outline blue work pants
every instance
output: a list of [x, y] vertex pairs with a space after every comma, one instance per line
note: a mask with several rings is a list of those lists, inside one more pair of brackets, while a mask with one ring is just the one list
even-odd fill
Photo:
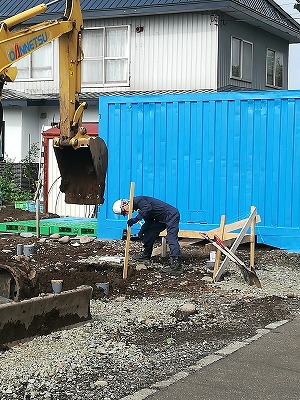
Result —
[[166, 229], [167, 231], [166, 240], [169, 246], [170, 250], [170, 257], [177, 257], [181, 255], [180, 247], [178, 240], [179, 223], [180, 217], [179, 213], [171, 214], [165, 223], [160, 222], [155, 220], [146, 220], [142, 227], [144, 251], [147, 255], [152, 255], [153, 246], [155, 242], [159, 237], [160, 232]]

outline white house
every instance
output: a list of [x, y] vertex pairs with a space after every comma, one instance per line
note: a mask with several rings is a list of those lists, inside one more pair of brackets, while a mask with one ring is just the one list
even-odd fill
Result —
[[[82, 68], [82, 100], [87, 101], [88, 107], [83, 116], [83, 122], [99, 122], [98, 96], [120, 93], [181, 92], [288, 89], [288, 66], [289, 44], [300, 42], [300, 25], [279, 7], [273, 0], [204, 1], [193, 0], [183, 1], [155, 0], [150, 3], [146, 0], [117, 2], [113, 0], [95, 1], [81, 0], [84, 20], [83, 42], [84, 58]], [[41, 130], [59, 120], [59, 109], [58, 42], [54, 41], [17, 63], [19, 73], [16, 80], [4, 88], [3, 105], [6, 124], [5, 153], [17, 162], [27, 154], [30, 143], [41, 141]], [[1, 20], [40, 3], [36, 1], [13, 2], [0, 0]], [[43, 19], [55, 19], [63, 15], [64, 2], [59, 2], [50, 7], [46, 13], [29, 21], [34, 23]]]

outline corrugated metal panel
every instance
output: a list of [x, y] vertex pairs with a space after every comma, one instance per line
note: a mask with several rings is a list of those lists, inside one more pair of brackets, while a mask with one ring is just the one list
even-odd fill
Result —
[[[258, 35], [257, 28], [239, 21], [228, 16], [223, 16], [227, 19], [225, 24], [220, 24], [219, 31], [219, 45], [218, 49], [219, 53], [218, 62], [218, 88], [230, 88], [234, 90], [267, 90], [272, 88], [266, 86], [266, 53], [268, 48], [278, 51], [284, 55], [283, 76], [283, 89], [288, 89], [288, 63], [289, 45], [288, 41], [284, 39], [266, 32], [262, 35]], [[248, 82], [230, 78], [231, 50], [231, 36], [247, 41], [253, 44], [253, 62], [252, 81]]]
[[[130, 52], [130, 86], [111, 87], [91, 86], [82, 83], [83, 90], [103, 92], [108, 90], [117, 91], [137, 91], [217, 89], [217, 55], [218, 49], [217, 26], [210, 23], [210, 15], [190, 14], [176, 14], [137, 18], [125, 18], [102, 20], [86, 21], [85, 27], [131, 25]], [[58, 53], [58, 40], [54, 40], [54, 61], [53, 80], [37, 81], [16, 81], [8, 84], [8, 88], [30, 94], [44, 93], [45, 94], [59, 92]], [[144, 31], [140, 34], [135, 32], [135, 26], [144, 26]]]
[[[210, 15], [195, 14], [189, 13], [187, 14], [180, 14], [160, 15], [148, 17], [124, 18], [104, 20], [86, 21], [85, 27], [100, 26], [131, 25], [130, 58], [130, 88], [123, 87], [119, 88], [115, 87], [111, 90], [149, 91], [154, 90], [180, 90], [217, 89], [217, 83], [218, 27], [210, 22]], [[135, 26], [142, 26], [144, 29], [142, 33], [135, 33]], [[107, 91], [109, 88], [98, 88], [98, 90]]]
[[170, 96], [100, 97], [100, 134], [107, 143], [110, 154], [107, 179], [106, 202], [102, 207], [99, 218], [98, 235], [102, 237], [120, 237], [126, 225], [124, 219], [114, 215], [111, 208], [115, 200], [129, 195], [130, 182], [135, 181], [135, 195], [145, 194], [159, 198], [177, 206], [181, 213], [181, 229], [204, 230], [219, 226], [221, 215], [226, 214], [228, 223], [248, 217], [252, 205], [256, 206], [262, 220], [257, 229], [258, 240], [274, 246], [300, 251], [300, 210], [298, 205], [300, 193], [300, 174], [298, 166], [300, 158], [300, 92], [279, 91], [269, 92], [218, 93]]
[[150, 90], [185, 89], [217, 89], [216, 79], [217, 69], [217, 27], [211, 24], [209, 15], [191, 14], [174, 14], [145, 19], [144, 35], [134, 33], [132, 46], [131, 83], [132, 89]]

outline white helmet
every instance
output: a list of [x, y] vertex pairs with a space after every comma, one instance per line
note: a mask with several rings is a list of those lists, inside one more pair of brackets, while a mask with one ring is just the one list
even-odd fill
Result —
[[114, 213], [116, 214], [123, 215], [122, 210], [122, 206], [128, 204], [129, 202], [129, 200], [125, 199], [122, 199], [115, 201], [112, 208]]

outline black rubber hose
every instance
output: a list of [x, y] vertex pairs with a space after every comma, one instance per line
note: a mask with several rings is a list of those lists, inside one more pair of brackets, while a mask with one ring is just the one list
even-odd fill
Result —
[[1, 100], [0, 103], [0, 131], [1, 129], [1, 128], [3, 124], [3, 108]]

